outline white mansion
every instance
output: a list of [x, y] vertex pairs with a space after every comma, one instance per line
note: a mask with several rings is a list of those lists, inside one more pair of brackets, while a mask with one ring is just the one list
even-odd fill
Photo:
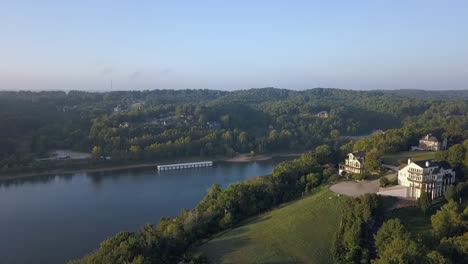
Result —
[[441, 161], [426, 160], [413, 162], [411, 159], [408, 159], [408, 164], [398, 171], [398, 184], [406, 187], [406, 197], [413, 198], [419, 198], [421, 194], [421, 191], [427, 191], [432, 199], [442, 196], [446, 192], [448, 187], [455, 181], [455, 173], [448, 164], [447, 162]]

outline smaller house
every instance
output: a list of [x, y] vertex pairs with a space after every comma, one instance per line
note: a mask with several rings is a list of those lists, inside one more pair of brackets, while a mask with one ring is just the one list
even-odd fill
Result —
[[419, 144], [418, 149], [425, 150], [430, 150], [434, 151], [445, 150], [447, 147], [447, 139], [445, 138], [441, 140], [440, 140], [435, 136], [430, 133], [425, 136], [419, 140]]
[[129, 107], [133, 110], [142, 110], [145, 104], [144, 102], [137, 102], [135, 103], [134, 103]]
[[129, 127], [129, 123], [128, 122], [124, 122], [119, 124], [119, 128], [128, 128]]
[[320, 118], [328, 118], [329, 116], [327, 111], [321, 111], [317, 113], [316, 116]]
[[364, 165], [366, 153], [365, 151], [356, 151], [358, 152], [353, 152], [348, 154], [346, 159], [344, 163], [340, 163], [339, 166], [339, 175], [343, 175], [347, 173], [351, 173], [362, 174], [365, 172]]

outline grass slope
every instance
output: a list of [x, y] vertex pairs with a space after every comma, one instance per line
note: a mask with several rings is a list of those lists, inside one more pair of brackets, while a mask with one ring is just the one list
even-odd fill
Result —
[[218, 235], [200, 247], [196, 250], [207, 255], [213, 263], [333, 263], [331, 250], [334, 233], [339, 223], [342, 210], [347, 198], [339, 197], [324, 188], [316, 193], [277, 209], [251, 219], [242, 225]]
[[399, 165], [399, 161], [403, 161], [403, 163], [407, 163], [407, 160], [410, 156], [414, 162], [415, 161], [430, 159], [434, 159], [435, 157], [436, 152], [434, 151], [404, 151], [406, 152], [401, 152], [393, 154], [389, 154], [385, 155], [381, 158], [383, 163], [397, 166]]

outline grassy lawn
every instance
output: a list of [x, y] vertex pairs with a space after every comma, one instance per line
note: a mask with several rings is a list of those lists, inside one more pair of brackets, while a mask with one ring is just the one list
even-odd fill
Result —
[[435, 157], [436, 152], [434, 151], [404, 151], [406, 152], [401, 152], [392, 154], [388, 154], [383, 156], [382, 161], [383, 163], [398, 166], [400, 160], [404, 161], [406, 163], [408, 158], [411, 157], [413, 161], [423, 160], [430, 159], [434, 159]]
[[277, 209], [246, 221], [243, 225], [218, 235], [199, 247], [197, 250], [206, 254], [213, 263], [329, 263], [333, 262], [331, 250], [334, 233], [339, 223], [341, 214], [346, 198], [342, 196], [338, 197], [327, 189], [324, 188], [316, 193]]

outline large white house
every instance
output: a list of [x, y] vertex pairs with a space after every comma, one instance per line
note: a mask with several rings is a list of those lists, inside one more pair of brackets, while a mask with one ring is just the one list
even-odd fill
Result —
[[447, 190], [450, 185], [454, 183], [455, 179], [455, 173], [451, 168], [447, 162], [443, 161], [426, 160], [413, 162], [411, 159], [408, 159], [408, 164], [398, 171], [398, 184], [409, 188], [406, 189], [406, 197], [413, 198], [419, 198], [422, 191], [428, 192], [433, 199], [442, 196]]

